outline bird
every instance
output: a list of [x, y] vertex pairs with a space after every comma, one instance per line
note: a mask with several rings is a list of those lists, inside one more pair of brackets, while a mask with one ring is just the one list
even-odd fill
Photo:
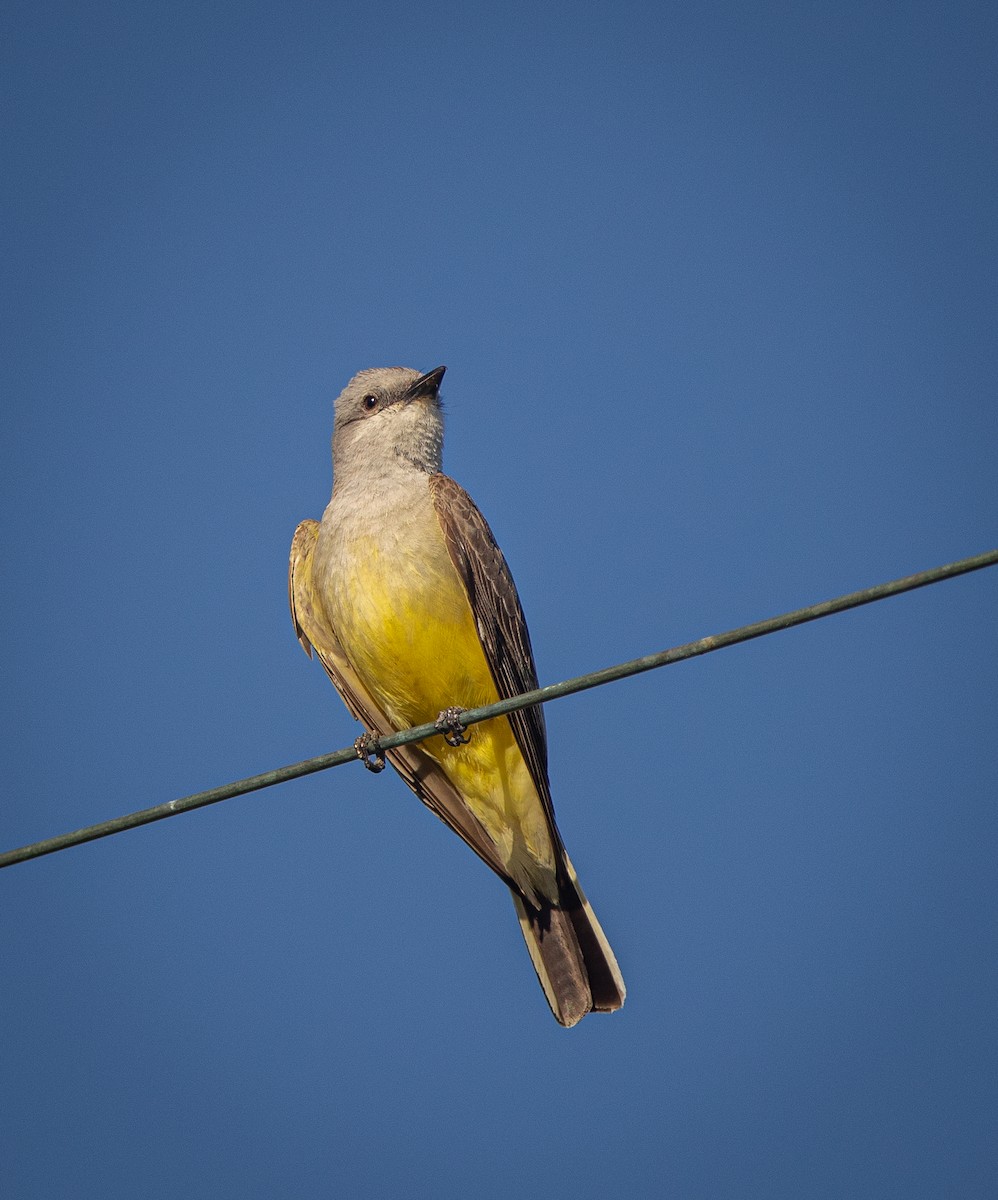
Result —
[[433, 721], [442, 732], [421, 742], [386, 750], [387, 759], [420, 800], [462, 838], [509, 888], [529, 954], [551, 1011], [562, 1026], [571, 1027], [589, 1012], [615, 1012], [627, 994], [614, 953], [581, 887], [556, 824], [549, 779], [546, 732], [542, 708], [534, 706], [463, 728], [459, 712], [537, 688], [537, 674], [528, 630], [511, 572], [486, 520], [465, 490], [442, 471], [444, 432], [440, 388], [445, 366], [424, 373], [403, 367], [373, 368], [356, 373], [335, 401], [332, 439], [333, 491], [320, 522], [304, 519], [294, 531], [289, 566], [289, 599], [296, 636], [309, 657], [315, 653], [349, 710], [367, 731], [357, 741], [358, 753], [373, 770], [385, 765], [383, 754], [372, 762], [366, 748], [380, 735]]

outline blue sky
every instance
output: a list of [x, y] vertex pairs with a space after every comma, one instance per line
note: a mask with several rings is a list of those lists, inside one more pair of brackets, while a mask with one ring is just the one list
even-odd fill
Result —
[[[545, 683], [990, 548], [997, 543], [998, 17], [983, 4], [276, 5], [31, 5], [14, 1], [4, 17], [2, 593], [4, 664], [0, 845], [8, 848], [345, 745], [358, 733], [320, 669], [298, 650], [286, 610], [286, 555], [295, 524], [327, 503], [332, 398], [360, 367], [446, 365], [447, 467], [484, 509], [515, 573]], [[552, 783], [562, 832], [630, 986], [623, 1012], [562, 1031], [547, 1013], [502, 885], [391, 776], [343, 768], [2, 872], [0, 1138], [10, 1200], [141, 1197], [882, 1197], [993, 1196], [998, 1159], [996, 573], [992, 570], [548, 706]]]

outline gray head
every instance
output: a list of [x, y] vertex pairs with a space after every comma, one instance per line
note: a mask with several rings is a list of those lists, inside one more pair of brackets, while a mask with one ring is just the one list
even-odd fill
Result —
[[441, 366], [423, 375], [414, 369], [395, 367], [363, 370], [353, 377], [334, 403], [333, 455], [334, 483], [341, 483], [353, 472], [364, 472], [366, 478], [408, 467], [431, 473], [441, 470], [443, 427], [439, 389], [446, 367]]

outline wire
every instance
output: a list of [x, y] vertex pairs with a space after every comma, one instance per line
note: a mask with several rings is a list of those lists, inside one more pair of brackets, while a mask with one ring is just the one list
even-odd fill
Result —
[[[460, 720], [467, 726], [535, 704], [548, 701], [691, 658], [987, 567], [998, 564], [998, 549], [823, 602], [538, 689], [479, 708], [462, 710]], [[356, 760], [358, 751], [352, 746], [198, 793], [0, 854], [0, 868], [78, 845]], [[440, 730], [432, 722], [369, 741], [368, 752], [374, 754], [440, 734]]]

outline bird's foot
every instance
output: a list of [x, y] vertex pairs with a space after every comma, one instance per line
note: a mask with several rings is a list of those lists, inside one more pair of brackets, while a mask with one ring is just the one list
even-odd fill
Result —
[[452, 705], [440, 713], [435, 723], [435, 727], [443, 736], [448, 745], [457, 747], [470, 743], [470, 737], [463, 736], [468, 728], [461, 722], [461, 715], [464, 710]]
[[370, 733], [365, 733], [357, 738], [353, 744], [357, 755], [367, 769], [374, 773], [378, 773], [384, 770], [386, 764], [384, 752], [378, 747], [376, 736]]

